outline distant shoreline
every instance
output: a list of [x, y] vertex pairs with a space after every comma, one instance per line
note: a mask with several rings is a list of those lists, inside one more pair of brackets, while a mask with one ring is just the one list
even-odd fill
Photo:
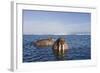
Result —
[[[44, 35], [47, 36], [67, 36], [65, 35], [49, 35], [43, 34], [44, 37]], [[33, 34], [22, 34], [25, 35], [33, 35], [38, 36], [42, 36], [42, 33], [41, 35]], [[90, 35], [88, 34], [75, 34], [78, 35], [87, 35], [91, 36], [91, 33]], [[74, 34], [71, 35], [72, 36], [73, 35], [74, 37]], [[66, 35], [69, 36], [70, 36], [70, 35]]]

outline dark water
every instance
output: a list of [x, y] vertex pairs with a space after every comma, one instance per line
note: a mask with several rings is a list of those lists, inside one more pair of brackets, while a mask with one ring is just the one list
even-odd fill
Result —
[[37, 62], [41, 61], [39, 62], [48, 61], [57, 61], [57, 60], [54, 54], [53, 53], [52, 49], [51, 48], [51, 47], [42, 48], [38, 48], [34, 47], [31, 43], [32, 41], [36, 41], [37, 40], [46, 38], [51, 37], [54, 39], [56, 39], [63, 36], [67, 42], [69, 47], [69, 49], [67, 53], [66, 52], [64, 60], [82, 60], [91, 59], [91, 36], [89, 35], [23, 35], [23, 62]]

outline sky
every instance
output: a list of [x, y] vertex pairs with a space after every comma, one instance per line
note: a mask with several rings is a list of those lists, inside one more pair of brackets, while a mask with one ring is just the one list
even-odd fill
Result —
[[90, 34], [91, 30], [91, 14], [89, 13], [84, 13], [80, 12], [82, 13], [76, 12], [61, 12], [51, 11], [47, 11], [31, 10], [23, 10], [23, 34], [43, 34], [47, 35], [45, 34], [49, 35], [47, 34], [56, 35], [63, 35], [78, 34]]

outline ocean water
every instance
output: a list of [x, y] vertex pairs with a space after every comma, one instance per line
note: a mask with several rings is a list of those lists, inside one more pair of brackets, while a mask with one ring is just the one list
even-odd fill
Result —
[[65, 60], [84, 60], [91, 59], [91, 36], [89, 35], [23, 35], [23, 62], [37, 62], [52, 61], [58, 61], [58, 58], [57, 60], [52, 50], [52, 47], [40, 48], [38, 48], [33, 45], [32, 46], [32, 42], [37, 40], [46, 38], [51, 37], [55, 40], [59, 38], [60, 37], [64, 37], [67, 42], [69, 49], [67, 53], [65, 53], [64, 61]]

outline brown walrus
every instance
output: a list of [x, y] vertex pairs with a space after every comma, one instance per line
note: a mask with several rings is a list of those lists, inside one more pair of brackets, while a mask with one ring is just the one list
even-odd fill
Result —
[[54, 54], [55, 54], [57, 59], [63, 59], [65, 54], [68, 49], [68, 45], [65, 40], [64, 38], [58, 38], [55, 42], [52, 49], [53, 49]]
[[53, 39], [49, 37], [48, 39], [42, 39], [38, 40], [35, 42], [32, 43], [37, 47], [45, 47], [52, 46], [54, 43]]

